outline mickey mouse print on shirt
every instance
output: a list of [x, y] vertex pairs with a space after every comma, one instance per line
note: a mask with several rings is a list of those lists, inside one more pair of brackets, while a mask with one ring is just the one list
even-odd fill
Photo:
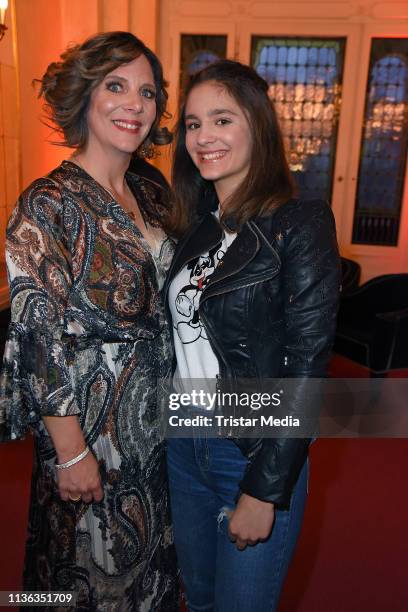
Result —
[[[173, 379], [177, 381], [178, 388], [187, 392], [191, 389], [191, 380], [214, 380], [219, 372], [218, 360], [214, 353], [204, 327], [199, 316], [199, 306], [202, 293], [207, 286], [213, 274], [238, 234], [224, 231], [221, 241], [210, 250], [203, 253], [187, 263], [171, 281], [169, 289], [169, 303], [173, 324], [173, 338], [177, 364]], [[212, 213], [218, 218], [217, 214]]]
[[200, 321], [198, 309], [202, 292], [207, 285], [211, 276], [214, 272], [219, 263], [225, 255], [225, 250], [221, 241], [208, 252], [194, 259], [187, 264], [185, 268], [185, 274], [189, 274], [188, 283], [183, 286], [178, 292], [175, 299], [175, 309], [177, 313], [177, 317], [173, 317], [174, 327], [177, 331], [178, 337], [183, 344], [189, 344], [195, 342], [200, 338], [208, 340], [203, 326]]

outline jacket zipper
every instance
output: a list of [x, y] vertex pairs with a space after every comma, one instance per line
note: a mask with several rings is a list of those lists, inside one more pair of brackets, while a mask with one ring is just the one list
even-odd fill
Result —
[[[220, 381], [224, 378], [226, 379], [225, 375], [228, 369], [228, 365], [223, 355], [218, 342], [215, 341], [214, 336], [211, 332], [211, 328], [204, 314], [199, 314], [202, 323], [205, 329], [211, 345], [214, 351], [215, 356], [217, 359], [219, 367], [219, 372], [216, 376], [216, 391], [217, 393], [221, 391]], [[218, 428], [218, 435], [220, 438], [222, 430], [221, 424]], [[228, 438], [232, 436], [232, 433], [230, 430], [227, 434]], [[235, 418], [235, 409], [233, 415]]]

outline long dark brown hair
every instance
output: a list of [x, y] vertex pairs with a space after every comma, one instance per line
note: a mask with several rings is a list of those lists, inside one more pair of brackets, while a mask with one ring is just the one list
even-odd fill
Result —
[[167, 93], [161, 64], [156, 55], [139, 39], [129, 32], [115, 31], [102, 33], [92, 36], [82, 44], [68, 48], [61, 56], [61, 61], [50, 64], [41, 80], [39, 95], [45, 99], [45, 110], [48, 118], [63, 137], [63, 143], [56, 143], [79, 149], [84, 147], [88, 139], [87, 110], [92, 92], [105, 76], [119, 66], [130, 62], [141, 55], [145, 56], [152, 69], [156, 90], [156, 117], [144, 146], [152, 144], [156, 145], [167, 144], [173, 139], [167, 128], [159, 127], [162, 115], [166, 116]]
[[256, 216], [267, 214], [290, 198], [294, 192], [294, 186], [285, 155], [282, 137], [275, 109], [267, 94], [269, 85], [251, 68], [238, 62], [229, 60], [220, 60], [206, 67], [194, 76], [186, 91], [177, 126], [173, 160], [172, 179], [174, 194], [174, 206], [172, 228], [174, 234], [180, 236], [186, 231], [196, 216], [197, 208], [204, 200], [214, 199], [215, 190], [212, 182], [203, 179], [193, 162], [186, 148], [186, 136], [185, 113], [188, 96], [194, 88], [203, 83], [212, 82], [224, 88], [235, 100], [247, 117], [252, 133], [252, 150], [250, 167], [244, 180], [223, 205], [222, 223], [226, 221], [227, 217], [233, 219], [235, 227], [240, 228], [246, 222]]

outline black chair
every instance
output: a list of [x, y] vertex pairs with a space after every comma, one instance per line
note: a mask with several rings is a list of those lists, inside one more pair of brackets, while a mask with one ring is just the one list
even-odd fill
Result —
[[341, 297], [338, 322], [334, 348], [335, 352], [369, 368], [372, 376], [383, 376], [392, 369], [408, 368], [408, 274], [391, 274], [377, 277], [372, 279], [353, 291]]
[[347, 258], [341, 257], [342, 279], [342, 295], [345, 295], [353, 291], [358, 288], [360, 280], [361, 272], [361, 268], [359, 264], [355, 261]]

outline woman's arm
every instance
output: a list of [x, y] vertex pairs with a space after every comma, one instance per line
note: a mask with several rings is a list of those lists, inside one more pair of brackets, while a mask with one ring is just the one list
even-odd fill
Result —
[[[10, 219], [7, 230], [6, 253], [10, 287], [12, 320], [6, 345], [1, 384], [1, 405], [6, 414], [10, 437], [15, 438], [24, 434], [28, 426], [35, 426], [42, 418], [55, 447], [59, 464], [74, 457], [84, 449], [85, 443], [77, 416], [80, 412], [72, 385], [66, 348], [62, 338], [67, 300], [72, 286], [72, 269], [70, 252], [63, 235], [63, 202], [59, 186], [49, 179], [40, 179], [34, 183], [22, 194]], [[95, 486], [96, 459], [89, 454], [83, 461], [65, 470], [59, 470], [58, 477], [62, 498], [67, 499], [67, 493], [81, 492], [88, 501], [96, 486], [98, 490], [96, 496], [100, 497], [100, 482]], [[86, 466], [90, 474], [84, 473]]]

